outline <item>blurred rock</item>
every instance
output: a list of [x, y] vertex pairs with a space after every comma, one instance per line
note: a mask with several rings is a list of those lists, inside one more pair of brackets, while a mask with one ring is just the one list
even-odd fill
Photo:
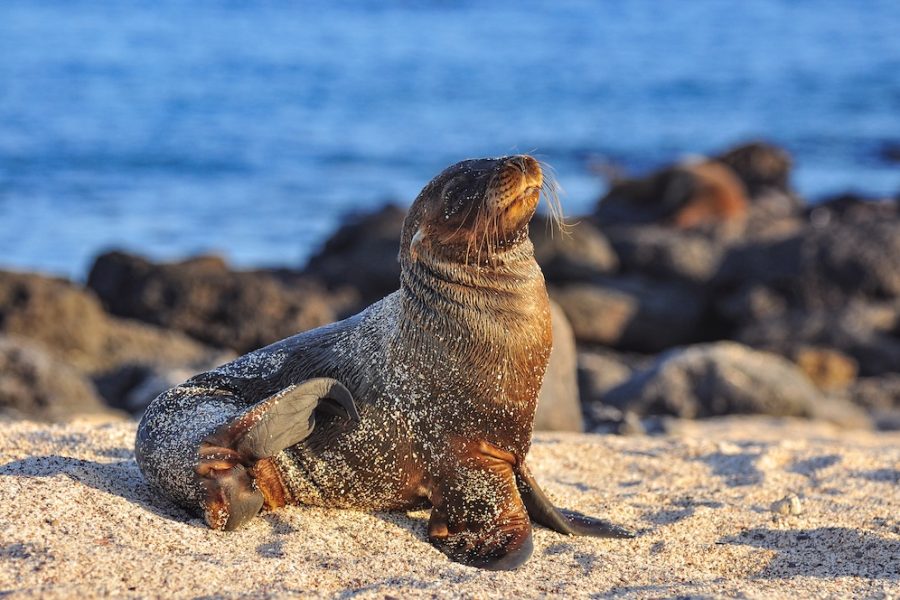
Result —
[[846, 193], [826, 199], [806, 209], [806, 217], [809, 223], [816, 227], [820, 228], [837, 223], [853, 224], [871, 221], [896, 221], [900, 216], [900, 202], [897, 198], [891, 199], [881, 199], [869, 198], [850, 193]]
[[530, 226], [530, 236], [534, 246], [536, 258], [544, 273], [547, 280], [552, 282], [575, 281], [589, 279], [595, 276], [613, 273], [618, 269], [619, 263], [616, 254], [605, 237], [590, 223], [583, 221], [566, 224], [563, 232], [547, 217], [536, 216]]
[[601, 402], [605, 393], [628, 380], [632, 375], [633, 369], [612, 352], [591, 350], [578, 352], [578, 384], [580, 393], [581, 403], [586, 406]]
[[665, 224], [681, 228], [735, 224], [740, 227], [748, 212], [748, 200], [745, 188], [740, 180], [730, 168], [718, 162], [705, 160], [699, 162], [682, 164], [655, 172], [644, 178], [615, 181], [610, 190], [599, 202], [594, 215], [602, 228], [616, 225]]
[[553, 342], [552, 350], [538, 401], [534, 423], [534, 430], [571, 431], [583, 432], [584, 428], [578, 387], [575, 340], [567, 319], [559, 306], [551, 301], [551, 311]]
[[126, 411], [134, 416], [140, 416], [152, 400], [165, 390], [180, 384], [198, 373], [208, 371], [235, 358], [235, 354], [228, 352], [211, 354], [203, 360], [177, 365], [142, 362], [124, 364], [114, 369], [96, 376], [94, 382], [97, 391], [110, 406]]
[[801, 346], [794, 351], [792, 358], [803, 373], [820, 389], [824, 391], [839, 391], [847, 388], [855, 381], [859, 367], [855, 360], [841, 352], [832, 349], [807, 346]]
[[735, 333], [734, 338], [749, 345], [785, 356], [793, 356], [802, 346], [813, 346], [837, 350], [855, 360], [859, 367], [859, 375], [868, 376], [896, 372], [900, 369], [900, 301], [889, 303], [877, 303], [851, 299], [846, 306], [831, 310], [812, 310], [796, 309], [777, 316], [759, 320], [747, 319]]
[[709, 333], [704, 330], [703, 321], [707, 302], [702, 290], [681, 284], [656, 282], [636, 277], [627, 277], [594, 282], [594, 284], [574, 284], [550, 289], [551, 297], [560, 304], [570, 321], [577, 340], [581, 343], [598, 344], [619, 349], [650, 353], [703, 339]]
[[728, 252], [716, 277], [718, 287], [725, 290], [753, 286], [763, 286], [782, 295], [791, 306], [807, 309], [844, 306], [852, 295], [879, 299], [900, 297], [900, 220], [887, 221], [869, 220], [861, 223], [851, 224], [838, 222], [820, 227], [809, 227], [797, 234], [770, 243], [748, 244], [735, 248]]
[[321, 280], [331, 288], [349, 285], [360, 292], [360, 305], [351, 309], [353, 313], [399, 289], [400, 268], [398, 258], [401, 231], [406, 211], [395, 205], [388, 205], [373, 213], [359, 215], [347, 221], [327, 240], [321, 250], [311, 258], [305, 268], [305, 273]]
[[102, 352], [105, 342], [105, 325], [106, 317], [95, 296], [66, 280], [34, 274], [7, 272], [0, 271], [0, 333], [23, 337], [36, 341], [59, 357], [78, 365], [94, 362], [95, 357]]
[[120, 252], [109, 252], [98, 257], [90, 272], [88, 284], [100, 297], [111, 313], [183, 332], [203, 342], [244, 353], [305, 330], [332, 322], [337, 318], [324, 290], [313, 282], [302, 282], [290, 287], [284, 285], [274, 276], [261, 272], [240, 272], [230, 270], [221, 258], [211, 257], [194, 258], [178, 263], [153, 263], [143, 258]]
[[632, 411], [640, 415], [667, 414], [685, 418], [695, 418], [734, 414], [761, 414], [821, 418], [849, 427], [864, 427], [870, 424], [864, 413], [850, 403], [825, 396], [816, 389], [797, 367], [787, 360], [775, 355], [756, 351], [732, 342], [719, 342], [671, 350], [661, 355], [650, 369], [637, 374], [628, 381], [606, 393], [603, 401], [624, 411]]
[[129, 362], [144, 362], [154, 364], [184, 364], [205, 359], [211, 353], [210, 349], [177, 332], [163, 330], [136, 322], [111, 317], [103, 312], [100, 303], [93, 293], [65, 280], [34, 274], [0, 272], [0, 333], [28, 339], [56, 358], [90, 374], [99, 373]]
[[0, 413], [7, 417], [54, 421], [62, 420], [75, 415], [116, 415], [106, 408], [89, 380], [72, 367], [56, 359], [38, 347], [23, 340], [0, 335]]
[[849, 397], [858, 405], [874, 410], [900, 409], [900, 372], [893, 372], [881, 376], [860, 378], [848, 390]]
[[679, 230], [657, 225], [612, 227], [606, 230], [606, 234], [619, 258], [622, 272], [642, 275], [653, 278], [701, 283], [711, 280], [717, 272], [727, 246], [725, 240], [694, 230]]
[[786, 193], [790, 192], [790, 178], [793, 162], [791, 156], [785, 149], [770, 143], [759, 141], [755, 141], [736, 146], [712, 158], [730, 167], [740, 179], [750, 195], [756, 197], [765, 192], [775, 190]]

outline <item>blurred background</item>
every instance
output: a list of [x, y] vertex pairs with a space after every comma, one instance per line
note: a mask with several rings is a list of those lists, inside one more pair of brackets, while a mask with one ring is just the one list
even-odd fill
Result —
[[900, 187], [900, 5], [894, 0], [868, 2], [769, 0], [739, 3], [631, 1], [626, 3], [425, 1], [395, 2], [132, 2], [4, 0], [0, 7], [0, 264], [8, 268], [45, 271], [83, 280], [95, 254], [117, 246], [162, 260], [211, 251], [222, 254], [237, 266], [302, 265], [348, 213], [371, 210], [390, 200], [406, 206], [433, 175], [452, 162], [468, 157], [530, 151], [556, 168], [568, 214], [589, 213], [607, 185], [596, 173], [598, 165], [640, 175], [685, 155], [717, 152], [752, 137], [775, 141], [794, 155], [793, 186], [810, 201], [849, 191], [875, 196], [896, 194]]
[[539, 404], [537, 428], [630, 434], [672, 432], [688, 419], [740, 414], [806, 417], [848, 427], [900, 430], [900, 1], [757, 0], [750, 2], [409, 1], [132, 2], [4, 0], [0, 3], [0, 414], [55, 420], [93, 411], [139, 415], [159, 392], [254, 349], [353, 314], [399, 288], [398, 244], [406, 208], [432, 176], [463, 158], [530, 152], [553, 167], [563, 188], [570, 235], [558, 235], [538, 216], [530, 233], [553, 303], [553, 350]]

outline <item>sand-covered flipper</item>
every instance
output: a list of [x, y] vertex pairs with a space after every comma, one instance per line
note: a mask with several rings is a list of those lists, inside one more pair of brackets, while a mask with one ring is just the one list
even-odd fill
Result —
[[556, 507], [545, 494], [538, 484], [525, 463], [520, 463], [516, 468], [517, 482], [519, 491], [530, 518], [535, 522], [557, 532], [570, 535], [615, 538], [635, 538], [635, 533], [611, 522], [581, 514], [577, 512]]
[[512, 570], [523, 564], [533, 552], [532, 529], [526, 510], [519, 495], [512, 466], [515, 456], [488, 443], [462, 439], [456, 439], [446, 457], [448, 469], [438, 480], [431, 491], [432, 511], [429, 522], [429, 540], [451, 559], [467, 565], [490, 570]]
[[284, 504], [284, 492], [271, 458], [283, 450], [308, 438], [314, 430], [317, 409], [358, 422], [359, 416], [351, 394], [341, 383], [333, 379], [316, 378], [288, 387], [252, 406], [221, 426], [201, 442], [196, 472], [204, 491], [203, 508], [205, 520], [212, 529], [235, 530], [256, 515], [263, 507], [274, 508]]

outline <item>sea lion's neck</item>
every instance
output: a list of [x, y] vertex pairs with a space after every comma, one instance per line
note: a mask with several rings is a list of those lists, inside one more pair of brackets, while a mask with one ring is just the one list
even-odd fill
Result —
[[514, 248], [496, 256], [492, 262], [476, 264], [465, 264], [441, 259], [429, 253], [422, 253], [414, 260], [403, 260], [401, 276], [401, 290], [411, 300], [433, 309], [440, 305], [439, 313], [448, 314], [473, 311], [485, 313], [513, 313], [521, 316], [530, 312], [529, 308], [533, 305], [535, 294], [546, 296], [543, 276], [533, 256], [533, 245], [527, 239]]

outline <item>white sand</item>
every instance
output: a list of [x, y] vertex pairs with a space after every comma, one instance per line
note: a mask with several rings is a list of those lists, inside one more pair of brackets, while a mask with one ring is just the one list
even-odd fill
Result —
[[[264, 516], [237, 533], [212, 533], [200, 521], [156, 496], [142, 480], [131, 453], [135, 424], [78, 422], [65, 426], [0, 422], [0, 597], [263, 597], [412, 598], [421, 597], [650, 597], [695, 596], [765, 598], [853, 597], [900, 598], [900, 434], [841, 432], [826, 425], [790, 421], [729, 419], [685, 425], [674, 437], [615, 437], [539, 434], [530, 458], [535, 474], [558, 504], [606, 517], [645, 532], [635, 540], [572, 539], [537, 527], [534, 557], [516, 572], [486, 572], [452, 563], [425, 541], [427, 513], [375, 514], [297, 507]], [[792, 491], [800, 497], [803, 514], [778, 518], [769, 507]]]

